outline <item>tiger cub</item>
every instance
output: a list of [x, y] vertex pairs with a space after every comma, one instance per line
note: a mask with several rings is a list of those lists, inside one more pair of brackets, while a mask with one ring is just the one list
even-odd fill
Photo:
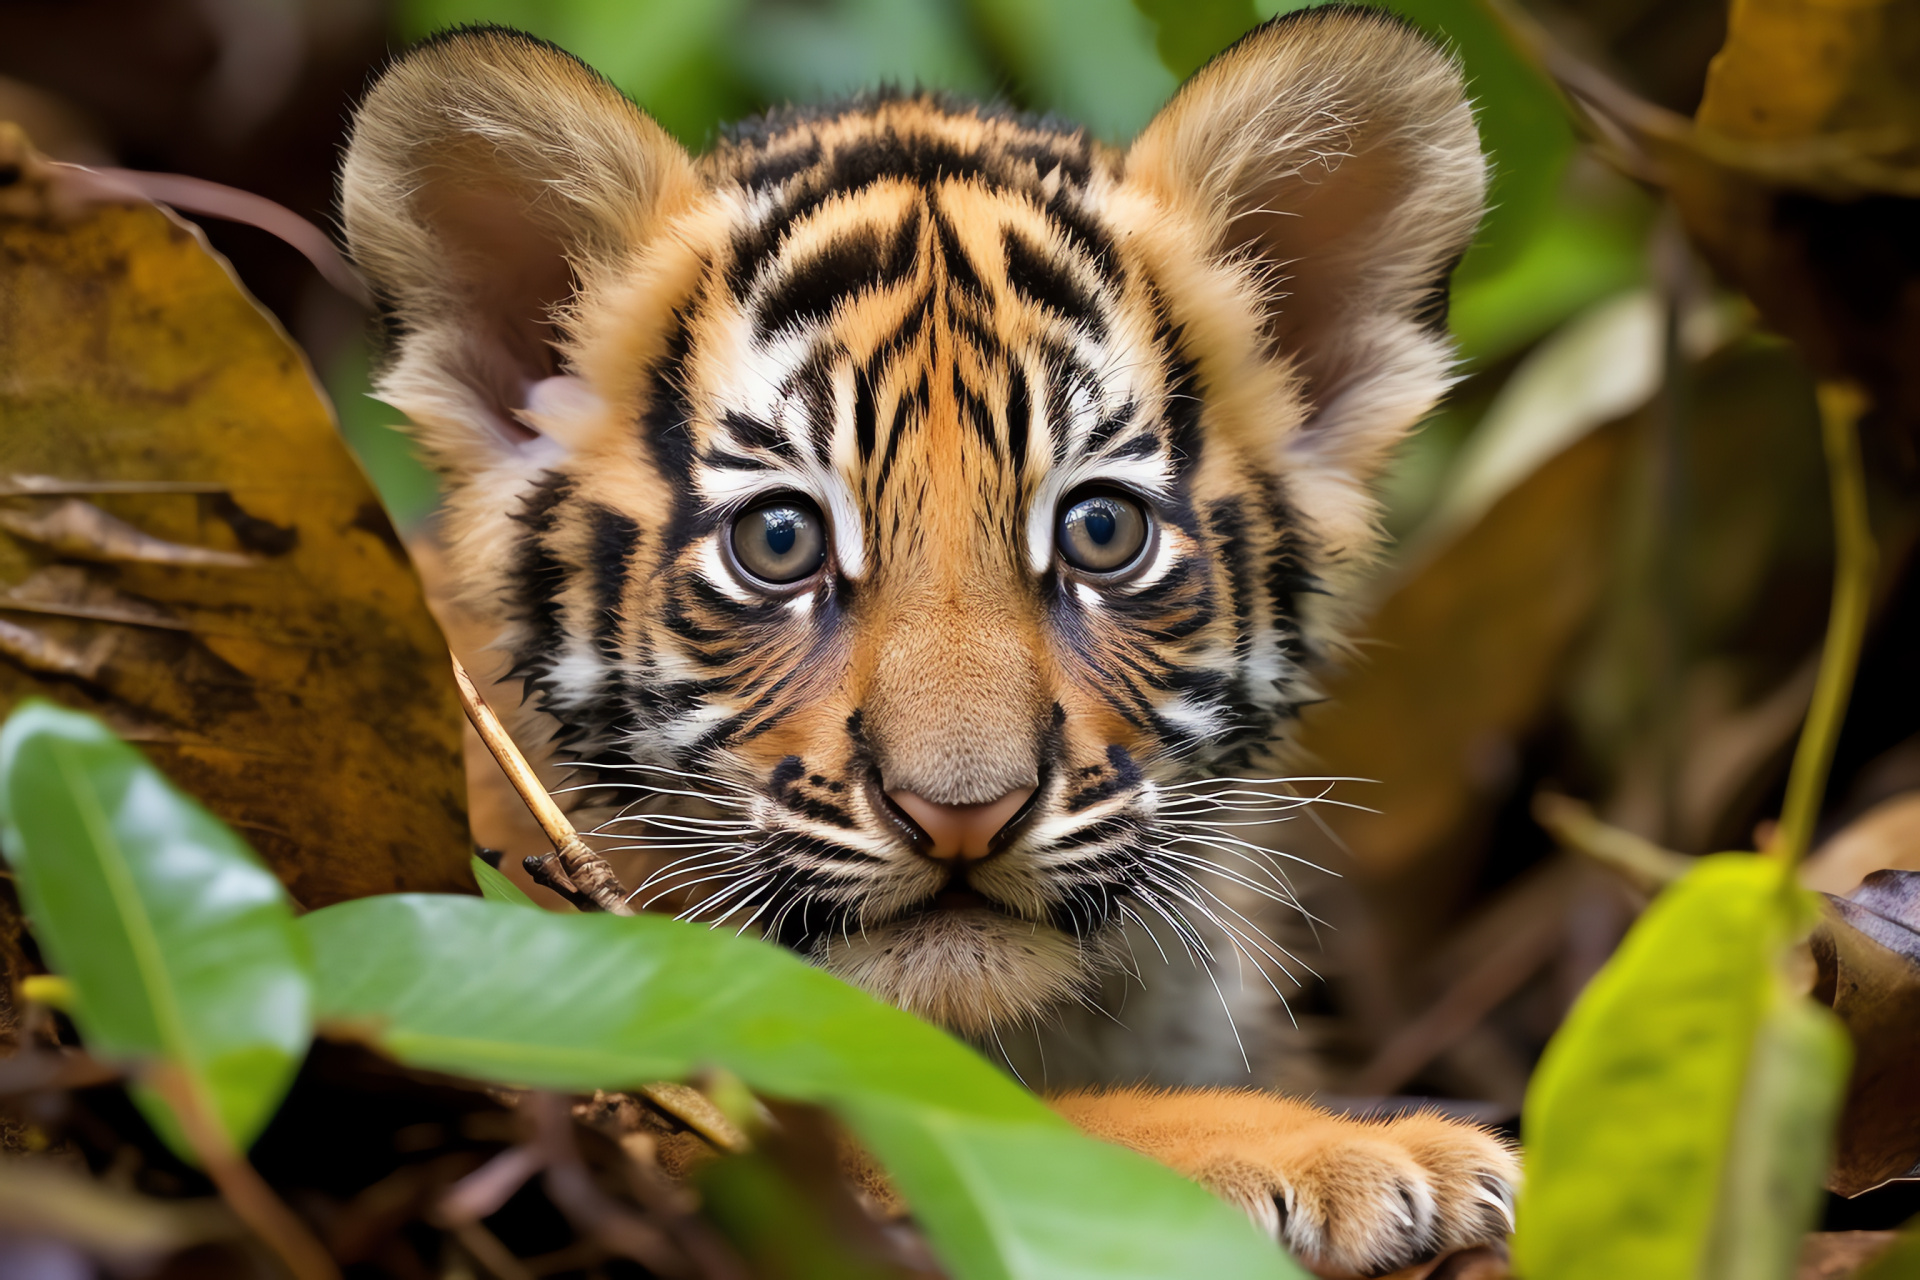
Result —
[[[1329, 6], [1267, 22], [1196, 74], [1124, 152], [1056, 123], [931, 95], [888, 92], [747, 121], [696, 159], [591, 69], [551, 46], [502, 28], [465, 28], [425, 42], [388, 69], [358, 110], [340, 188], [350, 251], [383, 300], [392, 350], [378, 387], [412, 422], [446, 489], [443, 530], [452, 574], [587, 777], [684, 804], [660, 842], [694, 848], [678, 882], [712, 918], [752, 927], [876, 994], [969, 1036], [1040, 1017], [1115, 965], [1118, 931], [1180, 886], [1167, 811], [1182, 784], [1269, 747], [1337, 633], [1341, 603], [1377, 542], [1368, 481], [1447, 384], [1446, 283], [1481, 214], [1487, 172], [1458, 66], [1412, 29], [1377, 11]], [[1490, 1134], [1428, 1116], [1365, 1124], [1255, 1091], [1131, 1090], [1057, 1096], [1055, 1107], [1093, 1133], [1149, 1153], [1242, 1205], [1286, 1246], [1324, 1269], [1384, 1271], [1450, 1246], [1503, 1239], [1517, 1165]]]

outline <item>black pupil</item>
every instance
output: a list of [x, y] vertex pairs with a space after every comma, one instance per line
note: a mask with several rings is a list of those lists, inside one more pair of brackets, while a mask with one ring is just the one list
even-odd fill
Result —
[[765, 538], [768, 548], [775, 556], [784, 556], [794, 548], [801, 516], [799, 512], [791, 508], [775, 508], [764, 513]]
[[1083, 521], [1084, 527], [1088, 535], [1095, 543], [1104, 546], [1112, 540], [1117, 528], [1117, 522], [1110, 506], [1103, 502], [1089, 503]]

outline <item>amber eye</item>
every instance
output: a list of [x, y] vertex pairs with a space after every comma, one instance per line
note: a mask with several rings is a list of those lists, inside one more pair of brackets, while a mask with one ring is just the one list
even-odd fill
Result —
[[745, 572], [762, 583], [779, 586], [794, 583], [812, 575], [823, 564], [826, 554], [825, 524], [816, 506], [806, 499], [790, 494], [757, 504], [735, 518], [731, 530], [731, 546], [734, 559]]
[[1150, 533], [1150, 518], [1140, 502], [1111, 491], [1075, 494], [1063, 506], [1056, 540], [1062, 555], [1072, 567], [1094, 574], [1112, 574], [1126, 568], [1140, 556]]

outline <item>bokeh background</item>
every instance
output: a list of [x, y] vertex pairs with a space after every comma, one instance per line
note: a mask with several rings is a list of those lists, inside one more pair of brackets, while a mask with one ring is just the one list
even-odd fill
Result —
[[[1319, 976], [1285, 988], [1297, 1030], [1250, 1045], [1251, 1077], [1207, 1008], [1191, 1012], [1191, 1049], [1133, 1065], [1162, 1077], [1299, 1084], [1306, 1044], [1318, 1049], [1310, 1084], [1329, 1096], [1435, 1095], [1496, 1119], [1514, 1113], [1540, 1047], [1646, 899], [1630, 879], [1558, 846], [1532, 815], [1543, 790], [1580, 797], [1611, 823], [1684, 854], [1754, 846], [1778, 808], [1792, 741], [1809, 699], [1831, 583], [1831, 528], [1811, 377], [1796, 354], [1696, 260], [1660, 196], [1615, 173], [1578, 141], [1556, 90], [1520, 56], [1491, 12], [1465, 0], [1408, 0], [1390, 5], [1452, 44], [1466, 64], [1495, 166], [1494, 209], [1457, 275], [1451, 318], [1463, 358], [1452, 398], [1410, 443], [1384, 487], [1390, 539], [1359, 650], [1301, 722], [1302, 772], [1366, 778], [1333, 794], [1374, 811], [1332, 809], [1271, 834], [1275, 844], [1326, 869], [1297, 871], [1296, 886], [1325, 926], [1311, 931], [1255, 898], [1237, 904], [1292, 940]], [[1256, 19], [1293, 6], [1076, 0], [3, 0], [0, 10], [0, 117], [15, 117], [54, 158], [187, 173], [255, 191], [332, 226], [334, 169], [352, 102], [392, 49], [463, 20], [510, 23], [549, 38], [590, 61], [696, 150], [725, 122], [778, 102], [811, 100], [884, 81], [952, 90], [1074, 119], [1115, 144], [1130, 138], [1192, 69]], [[1911, 433], [1871, 428], [1865, 438], [1881, 564], [1873, 626], [1827, 799], [1815, 882], [1844, 892], [1864, 868], [1920, 861], [1920, 610], [1909, 554], [1918, 527]], [[435, 493], [385, 406], [367, 397], [366, 318], [280, 242], [251, 228], [210, 221], [207, 233], [310, 354], [350, 438], [403, 530], [427, 538]], [[1564, 50], [1655, 104], [1690, 115], [1725, 31], [1725, 0], [1530, 0], [1527, 11]]]

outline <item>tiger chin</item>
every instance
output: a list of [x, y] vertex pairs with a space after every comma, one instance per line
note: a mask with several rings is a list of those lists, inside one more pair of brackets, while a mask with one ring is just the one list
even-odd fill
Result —
[[[928, 94], [889, 92], [747, 120], [695, 158], [590, 68], [551, 46], [503, 28], [465, 28], [426, 41], [387, 69], [357, 112], [340, 186], [349, 249], [380, 299], [388, 349], [377, 387], [407, 417], [444, 484], [440, 535], [460, 602], [489, 626], [526, 692], [522, 738], [572, 769], [603, 839], [638, 833], [654, 891], [693, 917], [754, 931], [904, 1007], [973, 1037], [1045, 1017], [1124, 961], [1128, 922], [1191, 928], [1182, 906], [1206, 903], [1195, 811], [1219, 800], [1208, 779], [1274, 755], [1378, 542], [1370, 481], [1447, 385], [1446, 279], [1481, 217], [1487, 172], [1458, 66], [1415, 31], [1379, 11], [1328, 5], [1263, 24], [1192, 77], [1128, 148], [1109, 148], [1070, 126]], [[1160, 1159], [1236, 1203], [1316, 1269], [1373, 1273], [1506, 1234], [1518, 1163], [1491, 1134], [1427, 1115], [1365, 1123], [1256, 1091], [1119, 1089], [1050, 1099], [1085, 1130]]]

